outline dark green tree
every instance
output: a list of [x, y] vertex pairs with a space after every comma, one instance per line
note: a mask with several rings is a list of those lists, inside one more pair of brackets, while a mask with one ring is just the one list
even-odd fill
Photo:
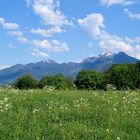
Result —
[[52, 75], [43, 77], [40, 81], [39, 84], [39, 88], [42, 88], [46, 86], [52, 86], [56, 89], [66, 89], [67, 88], [67, 84], [63, 75], [61, 74], [55, 74], [57, 75]]
[[106, 90], [107, 83], [106, 82], [106, 78], [104, 74], [91, 70], [83, 70], [79, 72], [76, 78], [76, 79], [75, 83], [78, 89], [86, 89], [91, 90], [89, 89], [93, 90], [98, 89], [102, 90], [100, 89]]
[[54, 77], [55, 76], [46, 76], [44, 77], [40, 80], [38, 85], [40, 89], [41, 88], [42, 88], [46, 86], [54, 86], [55, 84], [54, 80], [55, 82]]
[[116, 90], [127, 89], [134, 89], [136, 88], [137, 78], [137, 70], [135, 66], [135, 64], [117, 64], [113, 65], [107, 72], [106, 75], [107, 75], [108, 83], [113, 85], [118, 89]]
[[24, 75], [22, 76], [16, 80], [14, 84], [15, 88], [22, 89], [32, 89], [37, 88], [38, 84], [38, 81], [31, 76], [29, 75]]
[[54, 77], [55, 82], [54, 80], [55, 85], [54, 85], [56, 89], [66, 89], [67, 87], [67, 83], [66, 82], [63, 74], [56, 74]]

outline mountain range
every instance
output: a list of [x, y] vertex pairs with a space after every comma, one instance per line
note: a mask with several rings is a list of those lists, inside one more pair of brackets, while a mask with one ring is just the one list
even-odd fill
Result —
[[55, 74], [60, 73], [64, 74], [65, 76], [68, 75], [75, 77], [79, 71], [84, 70], [95, 70], [101, 72], [103, 72], [107, 70], [114, 64], [133, 63], [135, 63], [139, 60], [135, 58], [130, 56], [123, 52], [120, 52], [116, 54], [113, 54], [109, 52], [103, 52], [103, 53], [96, 57], [91, 57], [87, 58], [82, 61], [78, 63], [77, 62], [61, 63], [61, 64], [49, 59], [35, 63], [30, 63], [25, 65], [19, 64], [18, 64], [2, 70], [0, 70], [0, 83], [3, 84], [11, 83], [17, 79], [19, 77], [24, 74], [32, 74], [35, 78], [39, 79], [44, 76], [47, 75]]

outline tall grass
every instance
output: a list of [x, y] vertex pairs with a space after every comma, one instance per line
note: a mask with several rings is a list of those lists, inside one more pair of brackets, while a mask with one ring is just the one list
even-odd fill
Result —
[[13, 89], [5, 90], [7, 89], [0, 89], [0, 140], [140, 140], [140, 93], [137, 91], [79, 91], [58, 91], [38, 90], [20, 91]]

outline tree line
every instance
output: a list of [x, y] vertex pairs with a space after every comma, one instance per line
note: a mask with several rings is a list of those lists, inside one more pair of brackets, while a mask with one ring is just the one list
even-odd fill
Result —
[[24, 75], [17, 79], [14, 84], [14, 87], [20, 89], [33, 89], [38, 88], [42, 89], [46, 87], [54, 87], [54, 88], [59, 90], [62, 89], [74, 89], [74, 88], [78, 89], [97, 90], [107, 90], [107, 86], [110, 85], [111, 85], [117, 89], [117, 90], [128, 89], [140, 89], [140, 62], [139, 62], [135, 64], [114, 64], [109, 70], [104, 73], [102, 73], [92, 70], [83, 70], [79, 72], [75, 80], [74, 80], [72, 76], [66, 76], [65, 78], [63, 74], [59, 74], [46, 76], [42, 78], [39, 81], [34, 78], [30, 75]]

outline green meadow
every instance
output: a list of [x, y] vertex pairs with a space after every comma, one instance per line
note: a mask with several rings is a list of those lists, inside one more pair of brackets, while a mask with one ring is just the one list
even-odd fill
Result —
[[75, 90], [71, 91], [43, 90], [27, 90], [5, 89], [0, 89], [0, 140], [140, 140], [140, 91], [79, 91]]

